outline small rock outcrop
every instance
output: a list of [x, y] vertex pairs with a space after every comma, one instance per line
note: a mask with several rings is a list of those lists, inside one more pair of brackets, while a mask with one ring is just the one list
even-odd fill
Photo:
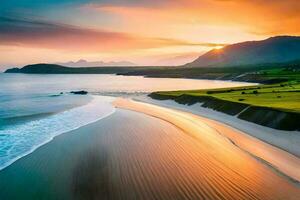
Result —
[[79, 95], [84, 95], [88, 94], [88, 92], [83, 90], [79, 91], [72, 91], [69, 93]]

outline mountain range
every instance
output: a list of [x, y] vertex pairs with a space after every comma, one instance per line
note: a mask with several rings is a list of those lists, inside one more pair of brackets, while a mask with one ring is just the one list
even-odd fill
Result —
[[[89, 62], [85, 60], [80, 60], [76, 62], [61, 63], [55, 64], [39, 64], [26, 66], [20, 69], [16, 68], [6, 70], [7, 73], [109, 73], [128, 73], [138, 75], [143, 75], [151, 73], [154, 77], [154, 73], [158, 73], [157, 76], [162, 74], [170, 74], [170, 71], [178, 70], [178, 68], [184, 72], [194, 68], [216, 68], [223, 67], [246, 68], [248, 69], [267, 66], [281, 66], [279, 65], [293, 66], [293, 63], [298, 66], [300, 62], [300, 37], [296, 36], [278, 36], [276, 37], [272, 37], [265, 40], [257, 41], [250, 41], [228, 45], [221, 49], [214, 49], [206, 53], [190, 63], [176, 67], [159, 68], [155, 67], [132, 67], [136, 64], [127, 61], [115, 62], [105, 62], [99, 61], [93, 62]], [[180, 75], [177, 73], [176, 77]]]
[[128, 61], [112, 61], [108, 62], [100, 61], [90, 61], [92, 62], [82, 59], [79, 60], [75, 62], [73, 61], [62, 63], [56, 63], [56, 64], [65, 66], [70, 67], [102, 67], [103, 66], [107, 67], [112, 66], [110, 67], [127, 66], [136, 66], [136, 64]]
[[300, 37], [294, 36], [275, 36], [277, 37], [272, 37], [265, 40], [257, 41], [250, 41], [228, 45], [221, 49], [214, 49], [206, 53], [198, 58], [194, 61], [185, 65], [185, 66], [190, 67], [223, 67], [228, 66], [232, 67], [237, 66], [246, 66], [260, 64], [284, 63], [293, 61], [300, 60]]

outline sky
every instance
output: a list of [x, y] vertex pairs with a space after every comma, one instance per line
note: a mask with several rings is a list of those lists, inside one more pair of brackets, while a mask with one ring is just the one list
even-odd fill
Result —
[[250, 40], [259, 40], [278, 35], [300, 35], [300, 0], [294, 0], [150, 0], [28, 0], [1, 0], [0, 7], [0, 70], [10, 67], [21, 66], [34, 63], [53, 63], [73, 61], [83, 59], [91, 61], [129, 61], [141, 65], [154, 65], [183, 64], [214, 48], [220, 48], [225, 45]]

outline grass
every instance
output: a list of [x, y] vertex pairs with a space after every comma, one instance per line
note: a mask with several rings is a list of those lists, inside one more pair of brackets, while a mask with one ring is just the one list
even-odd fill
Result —
[[[244, 87], [226, 88], [222, 89], [204, 90], [177, 91], [163, 92], [156, 92], [156, 94], [163, 96], [175, 96], [186, 95], [195, 97], [204, 96], [208, 96], [227, 101], [232, 102], [236, 102], [250, 105], [254, 106], [265, 107], [274, 109], [300, 113], [300, 81], [289, 81], [281, 84], [261, 85]], [[272, 71], [273, 75], [277, 71]], [[272, 75], [269, 71], [270, 75]]]
[[300, 79], [300, 69], [298, 68], [274, 68], [276, 69], [263, 70], [259, 71], [259, 74], [269, 79], [277, 78], [281, 78], [291, 80], [291, 79], [295, 80]]
[[300, 61], [295, 63], [277, 64], [269, 64], [250, 66], [228, 67], [218, 67], [196, 68], [189, 68], [181, 66], [179, 67], [167, 67], [147, 68], [136, 70], [131, 71], [127, 73], [119, 73], [125, 75], [140, 75], [149, 77], [172, 78], [186, 78], [205, 79], [230, 80], [250, 82], [263, 83], [275, 83], [284, 82], [292, 80], [300, 80]]
[[[162, 100], [171, 99], [181, 104], [193, 105], [198, 102], [202, 102], [202, 107], [212, 109], [219, 112], [225, 113], [229, 115], [236, 116], [240, 119], [244, 120], [264, 126], [280, 130], [293, 131], [300, 131], [300, 70], [296, 67], [285, 67], [283, 68], [266, 68], [244, 73], [238, 76], [243, 78], [237, 80], [243, 81], [253, 81], [263, 83], [259, 85], [253, 86], [203, 90], [178, 91], [160, 92], [156, 92], [149, 95], [151, 98]], [[238, 79], [234, 78], [233, 81]]]

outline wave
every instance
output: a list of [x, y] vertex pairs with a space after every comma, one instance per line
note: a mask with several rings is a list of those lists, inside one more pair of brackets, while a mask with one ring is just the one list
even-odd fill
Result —
[[23, 115], [11, 117], [7, 117], [7, 118], [0, 119], [0, 129], [2, 129], [2, 127], [10, 126], [22, 123], [31, 122], [29, 121], [38, 120], [47, 117], [52, 116], [50, 115], [58, 114], [54, 112], [44, 112], [46, 113], [41, 113], [33, 114]]
[[101, 96], [93, 96], [93, 100], [88, 104], [49, 116], [45, 118], [34, 120], [8, 127], [0, 131], [0, 171], [17, 160], [29, 154], [41, 146], [51, 141], [56, 136], [79, 128], [86, 125], [97, 121], [110, 115], [115, 112], [115, 108], [111, 104], [114, 98]]

